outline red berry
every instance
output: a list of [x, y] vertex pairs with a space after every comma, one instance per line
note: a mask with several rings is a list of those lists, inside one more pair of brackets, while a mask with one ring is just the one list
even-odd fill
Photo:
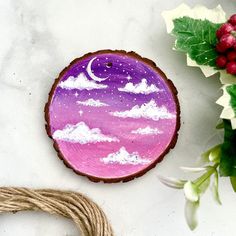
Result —
[[216, 46], [216, 51], [222, 53], [224, 53], [227, 49], [224, 45], [224, 43], [223, 45], [220, 41]]
[[224, 35], [231, 32], [233, 29], [234, 31], [234, 27], [229, 23], [223, 23], [225, 24], [221, 24], [223, 25], [217, 30], [216, 35], [219, 40], [223, 35]]
[[235, 14], [233, 15], [232, 15], [228, 21], [229, 22], [233, 25], [236, 25], [236, 14]]
[[227, 58], [225, 56], [221, 55], [222, 56], [218, 56], [216, 60], [216, 65], [221, 68], [225, 68], [227, 62]]
[[221, 43], [223, 48], [228, 49], [234, 46], [235, 43], [236, 45], [236, 39], [233, 35], [229, 34], [226, 34], [222, 36], [220, 40], [220, 44]]
[[227, 59], [230, 61], [235, 61], [236, 59], [236, 51], [231, 51], [227, 53]]
[[229, 62], [226, 66], [226, 69], [227, 73], [234, 75], [236, 75], [236, 62], [232, 61], [233, 62]]

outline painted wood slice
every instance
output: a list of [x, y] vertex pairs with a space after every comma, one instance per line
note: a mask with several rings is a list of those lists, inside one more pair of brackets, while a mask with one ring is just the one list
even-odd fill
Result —
[[54, 140], [54, 146], [65, 163], [77, 173], [83, 175], [88, 176], [91, 180], [109, 182], [128, 181], [143, 174], [162, 160], [164, 156], [176, 143], [179, 126], [179, 106], [175, 88], [172, 83], [152, 61], [141, 57], [133, 52], [102, 50], [94, 53], [90, 53], [74, 61], [61, 72], [52, 89], [45, 109], [48, 135]]

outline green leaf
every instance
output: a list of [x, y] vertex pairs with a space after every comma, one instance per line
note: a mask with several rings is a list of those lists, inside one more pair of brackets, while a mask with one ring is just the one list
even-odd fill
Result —
[[220, 167], [220, 175], [223, 176], [236, 176], [236, 130], [233, 130], [231, 126], [231, 122], [228, 120], [223, 120], [224, 122], [224, 127], [225, 131], [224, 138], [224, 142], [221, 146], [221, 150]]
[[[230, 99], [230, 104], [233, 110], [234, 110], [235, 116], [236, 114], [236, 84], [232, 84], [234, 85], [230, 85], [226, 87], [227, 92], [228, 92], [231, 98]], [[235, 80], [236, 82], [236, 77]]]
[[185, 204], [185, 218], [188, 225], [191, 230], [194, 230], [196, 227], [198, 223], [197, 220], [197, 210], [199, 207], [199, 201], [195, 202], [192, 202], [187, 200]]
[[216, 34], [217, 29], [222, 25], [220, 24], [216, 24], [211, 22], [207, 20], [194, 19], [189, 17], [181, 17], [183, 18], [178, 18], [173, 21], [174, 25], [174, 30], [173, 28], [172, 34], [177, 38], [175, 46], [175, 49], [184, 52], [188, 54], [191, 59], [196, 61], [200, 65], [208, 65], [214, 67], [216, 66], [215, 61], [216, 61], [217, 53], [215, 49], [216, 43], [217, 43]]
[[213, 197], [217, 203], [221, 205], [222, 204], [219, 196], [218, 187], [218, 180], [219, 178], [218, 173], [216, 170], [214, 174], [214, 179], [212, 187], [212, 191]]
[[232, 176], [230, 178], [231, 184], [233, 188], [234, 192], [236, 192], [236, 177]]
[[224, 128], [224, 124], [223, 121], [219, 123], [218, 123], [216, 127], [216, 129], [223, 129]]
[[209, 186], [210, 184], [210, 175], [209, 178], [207, 178], [199, 187], [198, 185], [199, 193], [200, 194], [204, 194]]

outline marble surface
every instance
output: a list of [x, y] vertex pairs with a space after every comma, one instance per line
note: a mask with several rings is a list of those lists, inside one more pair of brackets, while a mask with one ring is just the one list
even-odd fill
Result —
[[[232, 236], [235, 229], [236, 205], [235, 196], [228, 181], [222, 177], [220, 184], [220, 189], [223, 206], [218, 206], [213, 202], [211, 194], [207, 193], [202, 200], [199, 215], [200, 224], [196, 231], [191, 232], [186, 225], [183, 214], [184, 200], [182, 191], [176, 191], [163, 186], [157, 179], [157, 175], [172, 176], [184, 176], [178, 166], [194, 164], [200, 153], [214, 140], [215, 133], [214, 126], [221, 109], [214, 102], [220, 95], [219, 89], [220, 85], [216, 77], [206, 80], [198, 68], [187, 68], [184, 55], [171, 51], [173, 39], [166, 34], [165, 25], [160, 13], [164, 10], [173, 8], [181, 4], [181, 0], [166, 1], [162, 0], [69, 0], [65, 1], [49, 0], [34, 1], [20, 0], [1, 0], [0, 5], [0, 26], [1, 30], [0, 45], [0, 122], [2, 129], [0, 136], [0, 186], [22, 186], [38, 188], [55, 188], [79, 191], [88, 195], [103, 207], [113, 226], [117, 236], [173, 236], [191, 235], [202, 236]], [[175, 149], [170, 152], [162, 163], [142, 177], [124, 184], [120, 183], [116, 184], [93, 183], [84, 177], [77, 176], [58, 159], [44, 128], [45, 123], [43, 112], [45, 102], [54, 79], [63, 68], [72, 60], [88, 52], [106, 48], [132, 50], [155, 61], [175, 84], [179, 92], [182, 115], [181, 127], [179, 139]], [[73, 223], [62, 218], [49, 216], [43, 213], [27, 213], [0, 215], [0, 235], [8, 236], [15, 235], [34, 236], [45, 235], [79, 235]], [[230, 16], [236, 6], [236, 2], [232, 0], [192, 0], [184, 1], [192, 6], [201, 3], [213, 8], [220, 3]]]

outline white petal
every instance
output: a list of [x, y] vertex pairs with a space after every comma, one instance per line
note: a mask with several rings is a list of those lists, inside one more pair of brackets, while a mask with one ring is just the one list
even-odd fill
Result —
[[159, 180], [164, 184], [169, 187], [173, 188], [182, 189], [187, 181], [186, 180], [182, 180], [174, 178], [168, 177], [158, 176]]
[[199, 206], [199, 201], [197, 202], [186, 201], [185, 206], [185, 218], [190, 229], [193, 230], [195, 229], [198, 223], [197, 220], [197, 210]]
[[205, 166], [207, 167], [180, 167], [183, 171], [188, 172], [194, 172], [199, 173], [197, 172], [207, 171], [209, 168], [209, 166]]

